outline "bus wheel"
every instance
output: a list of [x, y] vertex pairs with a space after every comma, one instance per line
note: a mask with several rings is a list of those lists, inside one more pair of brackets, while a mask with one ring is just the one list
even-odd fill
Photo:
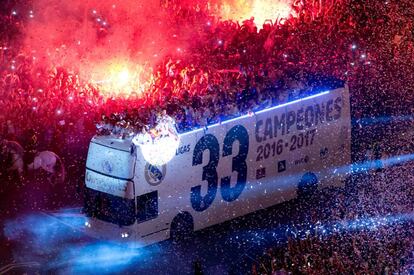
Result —
[[300, 181], [298, 187], [298, 199], [300, 200], [305, 199], [305, 200], [310, 198], [311, 196], [315, 194], [318, 188], [318, 180], [317, 176], [313, 173], [312, 172], [308, 172], [303, 175], [303, 176]]
[[190, 238], [194, 230], [194, 224], [193, 219], [190, 213], [186, 212], [182, 212], [177, 215], [176, 215], [171, 223], [170, 232], [170, 237], [174, 243], [178, 243], [186, 240]]

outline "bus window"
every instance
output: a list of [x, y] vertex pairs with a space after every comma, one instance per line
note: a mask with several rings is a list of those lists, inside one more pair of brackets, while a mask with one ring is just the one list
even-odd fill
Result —
[[97, 191], [86, 187], [84, 211], [87, 216], [92, 217], [122, 226], [128, 226], [134, 224], [135, 220], [135, 204], [134, 199], [128, 199]]
[[94, 142], [91, 142], [89, 146], [87, 162], [86, 163], [86, 168], [93, 171], [109, 176], [120, 178], [128, 180], [132, 179], [134, 175], [135, 161], [135, 157], [128, 149], [128, 151], [124, 148], [118, 148], [115, 146], [120, 144], [118, 143], [111, 145], [112, 147]]
[[156, 218], [158, 215], [158, 191], [154, 191], [137, 197], [137, 219], [138, 223], [150, 220]]

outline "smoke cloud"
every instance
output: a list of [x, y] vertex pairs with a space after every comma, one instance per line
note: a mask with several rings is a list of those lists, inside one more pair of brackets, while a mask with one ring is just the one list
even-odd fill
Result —
[[[209, 15], [229, 19], [241, 20], [243, 17], [250, 18], [249, 13], [257, 18], [270, 17], [278, 18], [277, 10], [290, 9], [290, 0], [265, 1], [259, 0], [216, 0], [212, 1], [202, 0], [193, 1], [187, 0], [176, 1], [166, 0], [150, 0], [146, 1], [126, 0], [113, 0], [109, 1], [93, 0], [75, 0], [71, 1], [51, 0], [34, 0], [28, 24], [25, 32], [23, 44], [27, 51], [31, 51], [40, 65], [57, 66], [78, 72], [83, 80], [101, 82], [111, 77], [107, 74], [111, 70], [122, 77], [128, 73], [122, 71], [127, 67], [131, 72], [147, 71], [164, 60], [166, 56], [183, 58], [193, 50], [196, 43], [202, 42], [205, 37], [200, 30], [206, 27]], [[210, 14], [197, 13], [200, 8]]]
[[167, 55], [173, 55], [185, 50], [191, 33], [191, 28], [185, 25], [171, 24], [173, 14], [160, 6], [160, 1], [156, 0], [145, 1], [125, 0], [102, 1], [98, 0], [76, 0], [72, 1], [50, 0], [36, 0], [33, 4], [33, 18], [29, 21], [25, 36], [24, 45], [35, 54], [40, 62], [47, 62], [59, 66], [76, 69], [84, 73], [92, 73], [95, 67], [104, 67], [114, 62], [145, 63], [154, 64]]

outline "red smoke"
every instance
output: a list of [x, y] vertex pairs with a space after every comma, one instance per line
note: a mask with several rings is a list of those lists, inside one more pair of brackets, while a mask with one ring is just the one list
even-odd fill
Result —
[[[200, 0], [196, 1], [186, 0], [149, 0], [145, 1], [127, 0], [113, 0], [109, 1], [95, 0], [73, 0], [69, 1], [55, 0], [35, 0], [33, 4], [33, 17], [28, 25], [24, 44], [27, 49], [35, 52], [37, 59], [43, 64], [50, 64], [78, 71], [83, 79], [89, 81], [103, 82], [131, 75], [137, 78], [137, 71], [146, 71], [167, 56], [178, 56], [182, 57], [188, 53], [189, 46], [200, 39], [200, 29], [204, 28], [208, 20], [207, 13], [217, 16], [222, 16], [224, 8], [227, 8], [226, 19], [239, 19], [247, 13], [243, 5], [246, 1], [250, 7], [257, 7], [256, 3], [262, 0], [218, 0], [212, 1]], [[290, 0], [285, 0], [286, 5], [290, 5]], [[274, 0], [280, 6], [281, 0]]]
[[87, 0], [62, 1], [58, 0], [36, 0], [33, 7], [34, 17], [27, 28], [25, 44], [30, 50], [35, 50], [38, 56], [46, 59], [54, 64], [72, 68], [80, 68], [83, 73], [88, 72], [93, 67], [111, 60], [119, 59], [124, 61], [141, 63], [147, 61], [154, 62], [161, 57], [174, 51], [179, 46], [184, 49], [185, 39], [184, 30], [175, 28], [169, 24], [167, 12], [159, 7], [159, 1], [152, 0], [139, 3], [133, 0], [115, 0], [111, 1]]

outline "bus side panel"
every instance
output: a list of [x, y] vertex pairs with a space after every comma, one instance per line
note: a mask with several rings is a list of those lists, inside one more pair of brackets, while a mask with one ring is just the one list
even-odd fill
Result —
[[[299, 183], [304, 175], [309, 172], [313, 173], [317, 178], [319, 186], [338, 185], [342, 183], [341, 178], [335, 172], [341, 171], [344, 176], [350, 162], [350, 134], [349, 97], [345, 89], [338, 89], [327, 94], [295, 103], [266, 112], [258, 113], [252, 117], [245, 118], [241, 121], [235, 121], [219, 128], [215, 128], [208, 132], [217, 137], [219, 144], [223, 144], [224, 135], [233, 127], [239, 124], [245, 127], [249, 135], [249, 152], [246, 162], [248, 166], [248, 176], [243, 192], [233, 201], [229, 202], [224, 199], [220, 179], [226, 176], [231, 176], [231, 186], [235, 187], [237, 175], [232, 164], [233, 159], [238, 153], [239, 145], [236, 141], [233, 145], [233, 155], [226, 157], [220, 158], [218, 190], [214, 203], [202, 213], [194, 213], [198, 218], [200, 228], [243, 215], [259, 209], [265, 208], [296, 197], [296, 193]], [[304, 126], [298, 131], [297, 117], [304, 113], [308, 108], [308, 127]], [[313, 109], [314, 115], [313, 124], [310, 118]], [[283, 125], [277, 130], [275, 124]], [[293, 116], [294, 112], [296, 116], [296, 124]]]
[[[296, 197], [298, 185], [305, 173], [312, 172], [317, 178], [321, 186], [341, 183], [340, 173], [345, 176], [350, 160], [350, 132], [349, 95], [346, 87], [323, 94], [280, 106], [216, 126], [210, 127], [207, 131], [199, 130], [181, 136], [180, 150], [174, 158], [163, 167], [158, 167], [163, 177], [153, 177], [149, 171], [149, 165], [143, 161], [142, 155], [137, 157], [136, 174], [136, 193], [141, 194], [158, 191], [159, 216], [155, 219], [139, 224], [138, 228], [146, 233], [164, 229], [163, 234], [168, 235], [167, 227], [178, 212], [187, 211], [192, 215], [196, 230], [234, 218]], [[205, 145], [200, 145], [202, 138]], [[248, 153], [244, 154], [247, 145]], [[230, 178], [230, 186], [227, 185]]]

